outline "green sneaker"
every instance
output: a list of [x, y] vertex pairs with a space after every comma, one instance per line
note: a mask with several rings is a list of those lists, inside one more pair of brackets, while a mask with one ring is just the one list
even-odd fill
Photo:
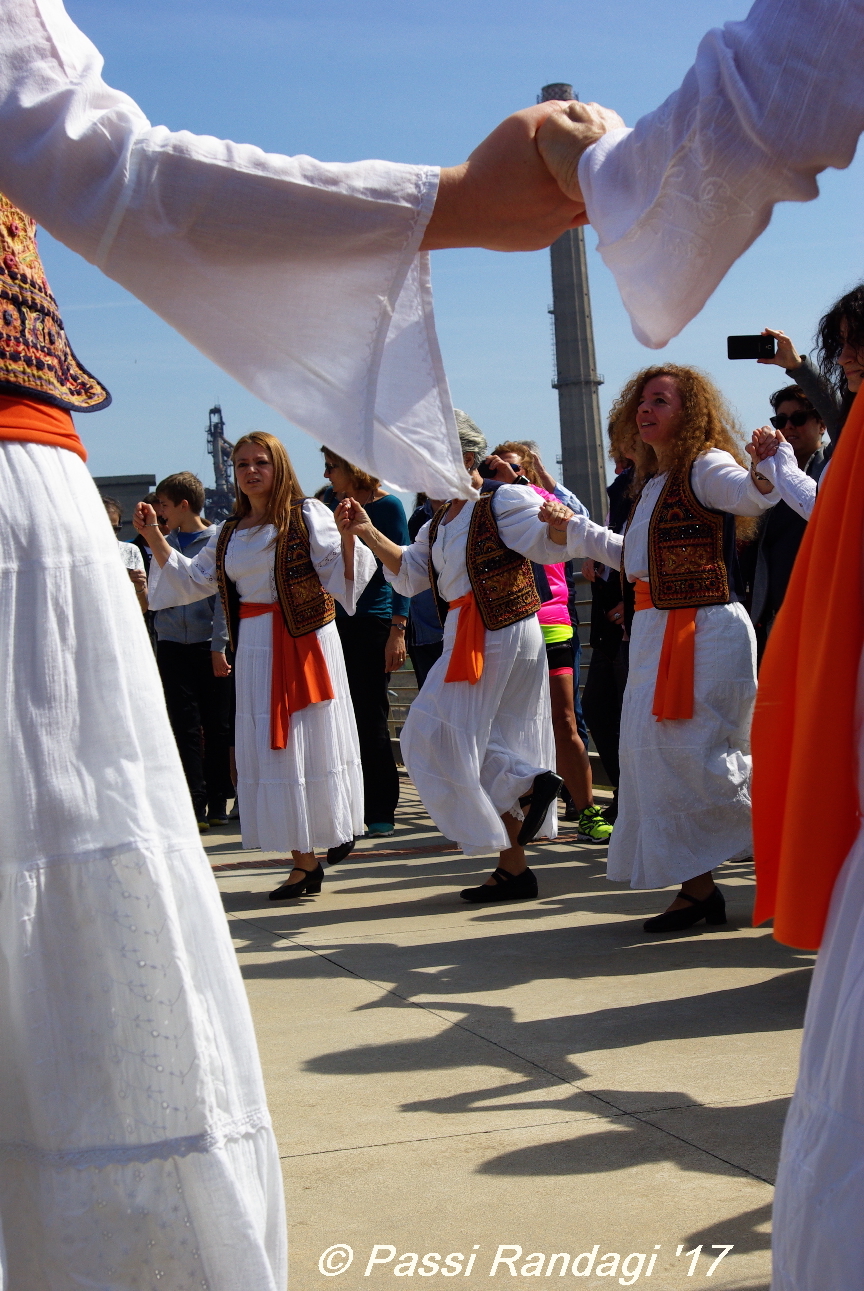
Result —
[[585, 807], [578, 817], [578, 834], [592, 842], [600, 843], [607, 842], [613, 831], [613, 826], [605, 819], [601, 810], [593, 805]]

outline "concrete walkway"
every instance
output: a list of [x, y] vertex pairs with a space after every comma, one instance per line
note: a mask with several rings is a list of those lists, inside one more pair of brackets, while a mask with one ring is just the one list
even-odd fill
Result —
[[[286, 875], [261, 852], [239, 852], [239, 838], [229, 830], [214, 831], [206, 841], [224, 897], [253, 1009], [284, 1170], [290, 1227], [292, 1291], [406, 1285], [395, 1278], [457, 1276], [531, 1286], [530, 1277], [582, 1276], [577, 1286], [608, 1288], [647, 1282], [648, 1289], [769, 1287], [770, 1204], [783, 1118], [792, 1089], [812, 956], [780, 947], [765, 930], [750, 928], [751, 866], [729, 863], [720, 876], [731, 916], [728, 927], [657, 938], [643, 933], [640, 921], [666, 904], [657, 893], [630, 891], [604, 881], [604, 849], [579, 844], [563, 820], [561, 838], [530, 850], [542, 897], [534, 902], [471, 908], [458, 899], [459, 888], [481, 881], [491, 866], [460, 855], [435, 831], [405, 779], [397, 832], [375, 845], [363, 840], [350, 859], [327, 873], [322, 895], [277, 906], [266, 895]], [[707, 1277], [714, 1260], [730, 1245], [734, 1248]]]

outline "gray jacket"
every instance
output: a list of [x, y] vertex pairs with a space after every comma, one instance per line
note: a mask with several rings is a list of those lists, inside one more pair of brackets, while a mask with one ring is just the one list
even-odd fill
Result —
[[[223, 651], [228, 643], [228, 636], [220, 600], [216, 595], [188, 604], [155, 611], [155, 629], [158, 641], [168, 641], [183, 644], [189, 644], [211, 641], [213, 651]], [[217, 531], [217, 526], [211, 525], [206, 529], [201, 530], [186, 547], [182, 554], [191, 559], [202, 551]], [[177, 550], [181, 550], [176, 533], [172, 531], [167, 538], [168, 543]]]

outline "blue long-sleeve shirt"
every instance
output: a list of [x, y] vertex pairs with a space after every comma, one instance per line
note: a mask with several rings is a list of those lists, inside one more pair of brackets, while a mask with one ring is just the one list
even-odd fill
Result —
[[[390, 621], [393, 615], [408, 617], [409, 599], [395, 592], [384, 578], [380, 561], [376, 560], [376, 572], [357, 601], [356, 614], [371, 614]], [[374, 526], [394, 543], [404, 547], [410, 543], [406, 514], [401, 501], [395, 496], [388, 494], [363, 506]], [[344, 609], [337, 603], [337, 618], [345, 615]]]

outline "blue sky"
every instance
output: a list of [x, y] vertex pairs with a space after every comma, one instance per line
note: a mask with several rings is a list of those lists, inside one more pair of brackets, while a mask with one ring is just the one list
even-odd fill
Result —
[[[534, 102], [542, 84], [569, 80], [581, 97], [611, 104], [631, 124], [677, 88], [706, 29], [745, 16], [748, 5], [737, 0], [676, 0], [584, 2], [492, 0], [331, 0], [326, 6], [306, 0], [171, 0], [68, 0], [70, 14], [106, 56], [105, 79], [135, 97], [152, 122], [257, 144], [267, 149], [343, 161], [375, 156], [409, 162], [456, 164], [505, 114]], [[203, 435], [210, 405], [220, 399], [230, 439], [256, 426], [282, 436], [309, 492], [320, 484], [320, 458], [313, 442], [236, 384], [119, 287], [43, 233], [40, 247], [77, 355], [112, 389], [112, 408], [77, 420], [96, 475], [194, 470], [213, 483]], [[748, 429], [765, 421], [767, 395], [784, 380], [780, 369], [726, 361], [725, 336], [777, 325], [808, 349], [819, 313], [841, 292], [864, 276], [860, 213], [864, 204], [864, 168], [859, 157], [846, 172], [825, 172], [818, 202], [778, 206], [769, 229], [732, 271], [700, 316], [662, 352], [648, 352], [635, 341], [616, 289], [586, 232], [603, 410], [631, 372], [658, 356], [699, 365], [714, 374]], [[462, 250], [434, 253], [433, 277], [439, 333], [454, 401], [472, 414], [491, 440], [525, 434], [540, 441], [551, 464], [559, 448], [548, 308], [551, 298], [548, 252], [508, 255]]]

